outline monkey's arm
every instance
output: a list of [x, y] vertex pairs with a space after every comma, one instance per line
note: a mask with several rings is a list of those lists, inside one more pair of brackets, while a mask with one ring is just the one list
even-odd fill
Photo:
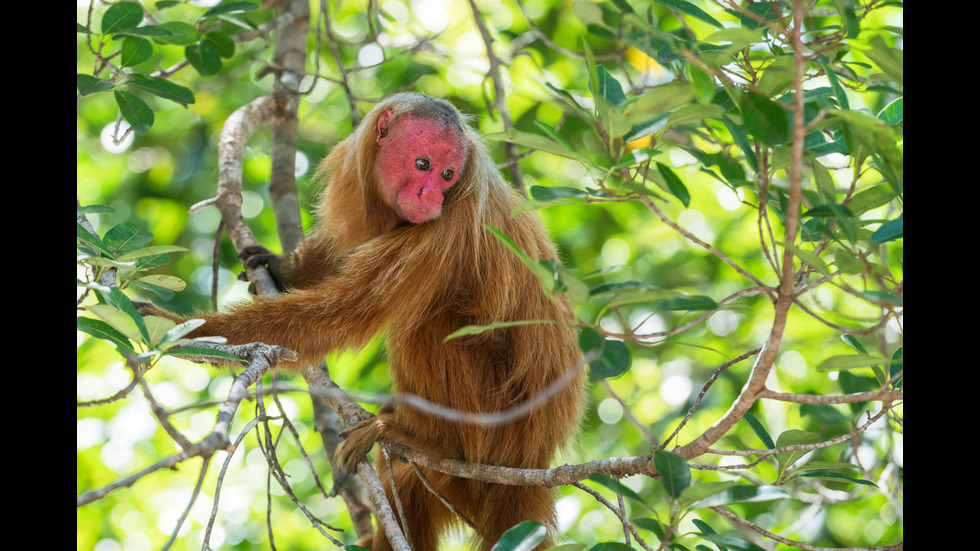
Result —
[[[394, 232], [375, 239], [354, 251], [339, 263], [331, 275], [310, 286], [274, 297], [261, 297], [232, 307], [226, 312], [202, 314], [190, 317], [202, 318], [207, 322], [192, 332], [188, 337], [223, 336], [231, 344], [258, 342], [278, 345], [299, 353], [299, 361], [293, 365], [299, 367], [320, 361], [325, 353], [333, 350], [360, 347], [381, 330], [388, 320], [396, 320], [401, 325], [419, 323], [436, 302], [435, 298], [451, 278], [448, 271], [438, 272], [433, 252], [438, 250], [429, 239], [419, 241], [414, 233]], [[185, 321], [178, 316], [162, 314], [178, 322]], [[146, 313], [161, 314], [158, 310]]]

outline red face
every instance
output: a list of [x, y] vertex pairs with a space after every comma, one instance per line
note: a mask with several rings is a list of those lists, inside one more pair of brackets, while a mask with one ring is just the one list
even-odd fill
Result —
[[419, 223], [434, 219], [440, 215], [445, 192], [457, 182], [466, 158], [466, 149], [453, 131], [432, 120], [407, 116], [402, 117], [393, 124], [388, 124], [390, 113], [385, 112], [378, 122], [378, 142], [380, 146], [378, 165], [382, 198], [401, 218], [413, 223]]

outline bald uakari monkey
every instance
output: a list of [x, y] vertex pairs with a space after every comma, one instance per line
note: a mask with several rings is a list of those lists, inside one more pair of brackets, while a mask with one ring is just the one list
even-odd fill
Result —
[[[470, 424], [435, 416], [403, 403], [381, 409], [377, 416], [348, 429], [338, 454], [352, 472], [378, 439], [404, 443], [434, 457], [521, 468], [546, 468], [576, 432], [582, 408], [584, 377], [569, 308], [560, 297], [548, 296], [532, 272], [487, 226], [498, 228], [532, 259], [558, 261], [555, 248], [538, 219], [531, 213], [510, 214], [522, 198], [502, 179], [482, 140], [450, 103], [419, 94], [397, 94], [373, 107], [353, 134], [337, 145], [319, 166], [320, 180], [327, 184], [318, 206], [318, 224], [293, 255], [270, 266], [284, 293], [274, 298], [259, 297], [223, 312], [197, 315], [207, 321], [190, 336], [218, 335], [235, 344], [259, 341], [292, 349], [300, 355], [295, 367], [317, 363], [330, 351], [363, 347], [373, 336], [385, 332], [393, 392], [413, 394], [437, 404], [469, 412], [499, 412], [531, 400], [570, 369], [578, 369], [571, 381], [529, 414], [509, 423], [490, 426]], [[537, 520], [549, 527], [549, 536], [538, 548], [552, 545], [556, 527], [553, 493], [549, 488], [486, 483], [421, 469], [434, 488], [473, 523], [482, 551], [488, 551], [505, 531], [523, 520]], [[417, 551], [436, 550], [440, 534], [458, 519], [420, 480], [410, 463], [396, 460], [392, 466], [397, 490], [407, 516], [408, 531]], [[524, 320], [554, 320], [562, 323], [537, 323], [504, 327], [446, 341], [449, 334], [465, 326]], [[375, 551], [391, 549], [380, 530], [371, 544]], [[391, 497], [387, 469], [377, 469]]]

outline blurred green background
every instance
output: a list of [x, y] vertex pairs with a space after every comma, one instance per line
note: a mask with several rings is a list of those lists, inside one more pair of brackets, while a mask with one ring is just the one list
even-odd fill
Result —
[[[629, 5], [657, 29], [705, 37], [716, 31], [708, 22], [657, 2], [482, 1], [476, 2], [500, 58], [507, 108], [517, 130], [540, 134], [539, 122], [555, 129], [572, 147], [601, 164], [652, 146], [656, 160], [672, 168], [693, 198], [687, 208], [663, 188], [656, 203], [668, 218], [721, 251], [770, 286], [778, 282], [761, 248], [757, 206], [760, 200], [749, 164], [730, 143], [725, 151], [748, 172], [744, 183], [730, 181], [678, 143], [709, 150], [724, 127], [703, 121], [608, 151], [593, 122], [576, 117], [550, 87], [569, 91], [586, 109], [595, 103], [583, 43], [630, 94], [691, 76], [682, 59], [651, 56], [652, 50], [637, 46], [622, 5]], [[76, 98], [77, 200], [83, 205], [108, 205], [113, 212], [88, 216], [99, 234], [120, 223], [137, 224], [153, 234], [152, 244], [177, 244], [189, 250], [153, 272], [181, 277], [188, 287], [165, 304], [175, 312], [210, 308], [211, 258], [219, 215], [213, 207], [188, 215], [189, 206], [215, 195], [217, 137], [230, 112], [270, 90], [272, 78], [259, 72], [273, 50], [263, 39], [241, 42], [216, 74], [204, 77], [187, 65], [167, 79], [193, 91], [195, 101], [188, 106], [145, 95], [155, 115], [152, 129], [114, 144], [111, 137], [120, 111], [110, 91]], [[441, 0], [330, 3], [329, 22], [361, 114], [376, 99], [406, 88], [449, 99], [487, 135], [504, 131], [500, 116], [487, 113], [492, 87], [485, 47], [468, 2]], [[672, 432], [716, 367], [762, 344], [772, 325], [772, 309], [764, 294], [747, 292], [687, 331], [629, 342], [631, 365], [626, 375], [592, 385], [582, 433], [560, 462], [571, 463], [651, 452], [637, 422], [661, 441]], [[718, 257], [676, 232], [640, 202], [570, 202], [536, 210], [558, 245], [566, 266], [578, 277], [604, 270], [588, 284], [632, 281], [720, 301], [753, 285]], [[882, 421], [856, 440], [813, 453], [809, 460], [844, 461], [858, 466], [846, 475], [878, 486], [839, 480], [802, 480], [785, 487], [792, 499], [732, 505], [737, 514], [786, 537], [828, 547], [884, 545], [902, 540], [902, 426]], [[229, 462], [211, 543], [214, 549], [268, 549], [266, 494], [269, 490], [276, 549], [318, 549], [330, 546], [267, 474], [266, 460], [250, 434]], [[77, 550], [161, 549], [190, 499], [200, 462], [191, 460], [176, 471], [159, 473], [76, 510]], [[76, 492], [98, 488], [178, 451], [137, 391], [126, 400], [77, 410]], [[900, 95], [901, 87], [866, 54], [882, 36], [891, 52], [902, 48], [903, 8], [893, 2], [819, 2], [806, 25], [815, 30], [857, 18], [861, 27], [836, 59], [856, 72], [846, 92], [852, 110], [876, 116]], [[312, 176], [319, 160], [353, 128], [350, 104], [325, 36], [321, 44], [309, 34], [307, 70], [322, 75], [305, 79], [299, 117], [297, 172], [306, 229], [317, 188]], [[833, 394], [877, 387], [871, 370], [831, 371], [817, 369], [826, 358], [855, 352], [835, 327], [794, 307], [768, 387], [787, 392]], [[166, 357], [146, 375], [158, 400], [171, 409], [197, 403], [172, 420], [194, 441], [213, 429], [217, 401], [226, 396], [232, 376], [222, 371]], [[752, 412], [774, 436], [790, 428], [816, 432], [826, 439], [850, 432], [876, 404], [809, 406], [764, 400]], [[131, 376], [111, 343], [77, 333], [77, 400], [83, 402], [109, 396], [127, 385]], [[244, 214], [260, 242], [278, 252], [273, 215], [268, 207], [269, 128], [260, 129], [248, 143], [244, 172]], [[623, 539], [622, 525], [610, 511], [579, 489], [559, 488], [559, 516], [567, 541], [589, 546]], [[657, 334], [692, 320], [703, 312], [661, 310], [640, 303], [594, 321], [603, 304], [593, 300], [579, 308], [581, 318], [613, 333]], [[388, 391], [384, 352], [377, 341], [364, 350], [328, 357], [332, 377], [345, 389], [362, 395]], [[295, 493], [318, 517], [342, 529], [350, 523], [341, 500], [322, 497], [291, 436], [285, 434], [277, 452]], [[519, 160], [525, 186], [596, 187], [597, 170], [571, 159], [539, 150]], [[825, 284], [806, 296], [806, 305], [835, 325], [866, 328], [882, 319], [882, 306]], [[695, 439], [727, 409], [744, 384], [752, 358], [725, 370], [672, 445]], [[306, 395], [282, 394], [280, 401], [328, 489], [330, 478]], [[845, 153], [819, 156], [841, 198], [888, 186], [879, 172], [865, 169], [855, 180], [854, 165]], [[216, 475], [225, 457], [216, 459], [173, 549], [200, 549], [201, 530], [210, 515]], [[658, 480], [635, 475], [621, 481], [642, 496], [643, 503], [627, 500], [628, 516], [669, 519], [668, 501]], [[249, 298], [232, 246], [221, 240], [218, 306]], [[881, 247], [822, 249], [827, 263], [845, 264], [837, 250], [874, 252], [889, 281], [902, 281], [903, 240]], [[776, 480], [776, 464], [766, 460], [750, 469], [723, 472], [695, 469], [696, 483], [729, 480], [765, 485]], [[902, 346], [903, 330], [897, 315], [877, 331], [854, 337], [867, 349], [887, 359]], [[707, 508], [685, 515], [678, 531], [689, 550], [699, 544], [697, 518], [721, 533], [739, 535], [731, 523]], [[198, 2], [163, 7], [148, 1], [142, 7], [158, 21], [196, 21], [207, 7]], [[172, 67], [184, 60], [184, 47], [155, 44], [152, 58], [127, 70], [149, 72]], [[79, 32], [77, 36], [77, 73], [93, 74], [93, 43], [110, 52], [121, 44]], [[765, 445], [744, 419], [714, 449], [760, 449]], [[209, 23], [230, 33], [271, 20], [272, 11], [256, 9]], [[860, 214], [866, 229], [901, 215], [900, 192]], [[95, 30], [106, 7], [77, 3], [77, 21]], [[775, 187], [785, 186], [785, 150], [773, 146], [770, 171]], [[732, 29], [741, 21], [712, 2], [693, 2]], [[845, 274], [856, 288], [875, 283], [881, 274], [869, 269]], [[714, 456], [698, 458], [704, 464], [745, 464], [755, 458]], [[763, 34], [761, 59], [789, 45]], [[246, 403], [232, 429], [233, 437], [252, 416], [253, 403]], [[504, 141], [489, 140], [496, 159], [505, 162]], [[830, 86], [819, 74], [807, 82], [809, 89]], [[450, 540], [450, 548], [465, 547], [465, 534]], [[656, 549], [657, 535], [639, 530]], [[615, 494], [588, 482], [615, 503]], [[312, 3], [313, 28], [321, 6]], [[730, 77], [747, 68], [733, 64]], [[783, 236], [773, 210], [775, 234]]]

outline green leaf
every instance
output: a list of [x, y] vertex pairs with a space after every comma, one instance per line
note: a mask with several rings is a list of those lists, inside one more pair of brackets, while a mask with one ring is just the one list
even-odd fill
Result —
[[719, 546], [736, 550], [737, 551], [765, 551], [762, 547], [736, 537], [718, 534], [705, 534], [705, 538]]
[[152, 347], [164, 340], [168, 332], [172, 330], [177, 324], [173, 321], [169, 319], [157, 316], [144, 316], [143, 320], [147, 330], [148, 335], [147, 340], [147, 344]]
[[711, 534], [718, 534], [712, 527], [702, 520], [694, 518], [696, 519], [691, 519], [693, 524], [699, 529], [701, 533], [706, 535]]
[[549, 268], [557, 277], [556, 291], [565, 295], [569, 300], [572, 306], [579, 306], [587, 303], [590, 299], [589, 290], [587, 284], [577, 277], [568, 269], [554, 261], [544, 260], [541, 263]]
[[77, 73], [76, 78], [76, 86], [82, 96], [88, 95], [94, 93], [112, 89], [115, 85], [111, 82], [106, 80], [97, 78], [87, 74]]
[[624, 543], [615, 541], [610, 541], [606, 542], [600, 542], [590, 548], [589, 551], [635, 551], [632, 547]]
[[[126, 261], [148, 256], [164, 254], [174, 252], [186, 252], [187, 248], [173, 245], [156, 245], [158, 246], [143, 247], [119, 256], [116, 260]], [[145, 239], [148, 234], [152, 239], [152, 234], [147, 233], [135, 239]], [[142, 229], [137, 226], [132, 226], [138, 229]], [[128, 238], [133, 240], [133, 237]]]
[[903, 108], [904, 102], [904, 97], [898, 97], [887, 105], [878, 113], [877, 118], [890, 126], [895, 126], [904, 124], [904, 112]]
[[632, 501], [650, 509], [643, 497], [630, 488], [619, 481], [607, 475], [599, 473], [593, 473], [588, 479]]
[[129, 223], [123, 223], [113, 227], [107, 231], [102, 240], [103, 244], [117, 256], [125, 255], [143, 248], [152, 240], [153, 235], [143, 228], [137, 225]]
[[558, 324], [560, 323], [553, 320], [540, 319], [542, 320], [529, 320], [502, 322], [496, 322], [485, 325], [469, 325], [461, 328], [445, 337], [444, 342], [457, 338], [473, 335], [477, 335], [485, 332], [497, 329], [527, 325], [545, 323]]
[[853, 216], [850, 210], [846, 207], [842, 205], [832, 204], [822, 204], [808, 210], [801, 214], [802, 217], [842, 218], [848, 218]]
[[113, 253], [103, 243], [101, 239], [91, 233], [84, 227], [80, 224], [77, 223], [77, 238], [87, 245], [108, 256], [113, 257]]
[[135, 262], [136, 264], [135, 269], [138, 271], [147, 271], [151, 269], [165, 265], [171, 262], [168, 254], [158, 254], [160, 255], [155, 255], [137, 258]]
[[785, 109], [777, 103], [764, 96], [751, 91], [743, 94], [739, 106], [746, 129], [758, 140], [767, 145], [773, 146], [785, 143], [790, 137], [789, 127], [790, 121], [789, 115]]
[[234, 56], [235, 50], [235, 44], [232, 38], [226, 33], [219, 31], [210, 31], [204, 35], [204, 41], [205, 41], [213, 46], [220, 57], [225, 58], [230, 58]]
[[884, 358], [862, 354], [845, 354], [843, 355], [833, 355], [826, 358], [819, 364], [818, 369], [824, 371], [838, 371], [877, 366], [885, 363]]
[[130, 299], [117, 288], [106, 287], [96, 284], [89, 284], [90, 287], [96, 290], [102, 302], [108, 305], [116, 308], [130, 318], [135, 324], [146, 343], [148, 335], [142, 316], [137, 310], [135, 306]]
[[115, 99], [118, 106], [123, 117], [138, 134], [143, 135], [151, 128], [154, 121], [154, 116], [153, 112], [143, 100], [132, 94], [116, 89], [114, 92]]
[[724, 28], [723, 24], [698, 7], [684, 0], [652, 0], [653, 2], [693, 17], [697, 19], [719, 28]]
[[701, 311], [714, 310], [718, 308], [717, 303], [709, 297], [705, 296], [682, 296], [661, 301], [656, 306], [657, 310], [676, 311]]
[[772, 450], [775, 446], [770, 436], [764, 426], [755, 416], [748, 412], [746, 412], [743, 417], [743, 418], [750, 426], [755, 433], [767, 448]]
[[504, 132], [487, 135], [488, 139], [495, 139], [554, 154], [563, 157], [579, 161], [585, 163], [589, 163], [588, 159], [564, 143], [560, 142], [549, 137], [527, 132], [520, 131], [514, 128], [510, 128]]
[[594, 381], [618, 377], [628, 370], [632, 361], [630, 353], [624, 342], [605, 338], [594, 329], [587, 327], [580, 330], [579, 341], [579, 347], [583, 354], [596, 357], [589, 364], [589, 380]]
[[[758, 2], [750, 4], [744, 6], [749, 12], [768, 22], [777, 23], [779, 18], [774, 6], [769, 2]], [[753, 17], [732, 10], [731, 12], [737, 17], [743, 27], [749, 29], [767, 28], [765, 23], [760, 21]]]
[[76, 329], [97, 338], [107, 340], [128, 351], [133, 351], [129, 338], [121, 332], [117, 330], [107, 323], [101, 320], [84, 317], [76, 317]]
[[146, 338], [144, 334], [145, 326], [141, 329], [137, 324], [132, 317], [115, 306], [108, 304], [96, 304], [86, 307], [87, 311], [106, 323], [113, 329], [119, 333], [125, 336], [125, 340], [129, 340], [141, 343], [145, 342]]
[[897, 218], [886, 222], [879, 227], [871, 236], [871, 242], [877, 245], [903, 237], [903, 219], [904, 215], [901, 215]]
[[143, 12], [142, 8], [139, 4], [134, 2], [125, 1], [114, 4], [107, 9], [103, 16], [101, 26], [102, 34], [112, 34], [129, 29], [137, 27], [143, 20]]
[[666, 531], [660, 522], [652, 518], [639, 517], [631, 519], [631, 521], [636, 527], [653, 532], [661, 540], [664, 538]]
[[800, 466], [797, 470], [797, 472], [804, 472], [814, 470], [831, 470], [854, 469], [860, 468], [856, 465], [849, 463], [830, 461], [818, 461], [812, 461]]
[[491, 551], [529, 551], [535, 548], [547, 535], [547, 529], [542, 523], [528, 520], [520, 523], [509, 529], [503, 534], [498, 542], [492, 547]]
[[698, 101], [705, 104], [710, 103], [714, 95], [716, 88], [716, 84], [714, 78], [698, 66], [693, 63], [688, 63], [687, 69], [692, 85], [694, 91]]
[[169, 330], [161, 341], [164, 343], [178, 341], [195, 329], [203, 325], [207, 322], [202, 319], [190, 319], [174, 326]]
[[185, 47], [185, 56], [188, 61], [198, 72], [201, 76], [211, 76], [218, 73], [221, 70], [222, 64], [217, 48], [211, 43], [206, 41], [201, 42]]
[[867, 355], [868, 353], [865, 347], [853, 335], [847, 334], [842, 334], [841, 339], [852, 348], [861, 354]]
[[186, 287], [186, 282], [174, 276], [162, 274], [143, 276], [135, 280], [141, 283], [164, 288], [171, 291], [178, 292], [183, 291]]
[[823, 70], [830, 84], [839, 107], [844, 110], [850, 109], [849, 101], [844, 88], [838, 80], [836, 72], [828, 65], [826, 56], [817, 56], [816, 61]]
[[160, 43], [183, 46], [187, 46], [196, 43], [201, 39], [201, 35], [197, 28], [188, 23], [180, 21], [170, 21], [159, 24], [159, 28], [166, 30], [169, 34], [156, 38]]
[[133, 37], [150, 38], [156, 39], [166, 37], [170, 35], [169, 31], [166, 30], [157, 25], [148, 25], [139, 27], [132, 28], [116, 33], [113, 38], [117, 39], [129, 36]]
[[130, 279], [129, 282], [134, 288], [148, 293], [152, 293], [164, 301], [169, 301], [173, 299], [174, 293], [166, 288], [152, 283], [141, 281], [137, 279]]
[[132, 36], [127, 36], [122, 43], [120, 60], [120, 64], [125, 67], [134, 66], [149, 60], [153, 53], [153, 48], [150, 42], [146, 39]]
[[[664, 129], [670, 128], [689, 123], [699, 123], [705, 119], [718, 118], [722, 116], [724, 110], [721, 106], [713, 104], [692, 103], [680, 107], [670, 113], [666, 123]], [[663, 133], [663, 129], [659, 132]]]
[[[816, 433], [808, 432], [796, 429], [790, 429], [780, 434], [776, 441], [776, 448], [813, 444], [819, 442], [820, 435]], [[781, 476], [785, 469], [797, 461], [809, 452], [809, 450], [794, 450], [775, 454], [780, 475]]]
[[837, 118], [842, 124], [844, 141], [853, 159], [860, 164], [870, 156], [876, 163], [875, 167], [885, 177], [896, 191], [901, 193], [903, 188], [903, 169], [904, 163], [902, 151], [898, 148], [895, 128], [878, 119], [856, 111], [833, 111], [828, 113], [828, 118]]
[[202, 18], [212, 17], [232, 13], [242, 13], [259, 8], [258, 4], [252, 2], [242, 1], [227, 1], [209, 9], [203, 14]]
[[221, 359], [242, 362], [243, 360], [237, 356], [229, 353], [217, 350], [188, 346], [183, 347], [171, 348], [160, 352], [163, 355], [189, 356]]
[[777, 242], [777, 244], [781, 245], [791, 252], [802, 261], [817, 270], [820, 274], [828, 277], [832, 276], [832, 272], [829, 266], [815, 254], [791, 244], [783, 242]]
[[656, 469], [661, 476], [661, 480], [669, 496], [676, 499], [679, 498], [683, 490], [691, 485], [691, 479], [690, 468], [684, 459], [677, 455], [663, 450], [655, 450], [653, 454], [654, 465]]
[[689, 192], [684, 184], [671, 168], [658, 161], [657, 167], [666, 184], [668, 191], [682, 202], [685, 207], [689, 207], [691, 198]]
[[76, 211], [78, 213], [90, 214], [95, 213], [111, 213], [116, 211], [114, 209], [106, 205], [94, 204], [88, 205], [81, 205], [77, 206]]
[[888, 46], [880, 35], [876, 35], [871, 38], [870, 43], [872, 48], [863, 52], [866, 55], [887, 75], [900, 85], [903, 85], [904, 71], [904, 54], [902, 50]]
[[885, 205], [897, 197], [895, 190], [890, 186], [886, 184], [876, 185], [855, 194], [847, 207], [856, 217], [868, 211]]
[[840, 248], [834, 251], [834, 264], [842, 273], [849, 274], [853, 274], [864, 273], [868, 268], [864, 261], [848, 249]]
[[733, 140], [742, 152], [745, 160], [749, 165], [753, 171], [758, 171], [758, 160], [751, 144], [748, 139], [745, 129], [742, 125], [738, 125], [732, 120], [726, 116], [721, 119], [731, 135]]
[[626, 101], [626, 97], [621, 85], [617, 79], [604, 67], [600, 65], [596, 67], [597, 73], [597, 81], [598, 89], [593, 93], [596, 95], [616, 106], [622, 106]]
[[878, 487], [875, 483], [867, 480], [850, 477], [839, 473], [828, 471], [817, 470], [815, 471], [810, 471], [797, 474], [794, 473], [793, 478], [803, 477], [814, 478], [831, 481], [842, 481], [851, 482], [863, 485]]
[[158, 97], [178, 103], [184, 106], [195, 103], [195, 98], [193, 92], [187, 88], [158, 77], [138, 75], [133, 75], [133, 78], [126, 83], [128, 86], [137, 88], [150, 93]]
[[538, 280], [547, 293], [551, 293], [555, 287], [555, 277], [553, 272], [541, 263], [533, 260], [522, 250], [505, 234], [496, 228], [486, 224], [485, 228], [492, 232], [503, 243], [528, 267]]
[[739, 486], [734, 486], [721, 492], [689, 504], [687, 508], [694, 509], [699, 508], [720, 506], [735, 503], [744, 503], [768, 501], [789, 498], [790, 494], [782, 489], [771, 486], [754, 486], [743, 485]]
[[634, 98], [628, 100], [622, 107], [622, 114], [625, 119], [625, 124], [630, 127], [627, 140], [637, 139], [652, 132], [654, 126], [660, 123], [665, 116], [669, 115], [667, 126], [696, 120], [716, 114], [714, 106], [698, 104], [694, 106], [700, 108], [694, 117], [689, 112], [681, 116], [676, 113], [693, 107], [689, 105], [695, 98], [695, 90], [691, 84], [683, 81], [675, 81], [654, 88]]
[[775, 97], [783, 93], [793, 82], [795, 71], [795, 61], [794, 56], [790, 55], [776, 57], [769, 65], [765, 67], [761, 77], [755, 89], [765, 97]]
[[735, 481], [725, 481], [721, 482], [707, 482], [695, 484], [688, 487], [683, 491], [681, 496], [678, 501], [678, 505], [686, 509], [691, 503], [695, 503], [726, 491], [735, 486]]
[[530, 188], [530, 194], [535, 199], [545, 201], [550, 201], [558, 199], [567, 199], [571, 198], [582, 199], [589, 195], [584, 191], [576, 188], [557, 186], [545, 186], [535, 185]]
[[871, 481], [850, 477], [834, 471], [860, 469], [857, 465], [839, 462], [821, 461], [811, 461], [801, 466], [791, 475], [787, 477], [783, 483], [789, 482], [801, 477], [809, 477], [832, 481], [841, 481], [852, 482], [864, 485], [878, 486]]
[[[892, 356], [889, 368], [889, 378], [893, 377], [903, 370], [903, 348], [899, 347]], [[903, 386], [903, 377], [899, 377], [893, 384], [893, 388], [898, 388]]]

